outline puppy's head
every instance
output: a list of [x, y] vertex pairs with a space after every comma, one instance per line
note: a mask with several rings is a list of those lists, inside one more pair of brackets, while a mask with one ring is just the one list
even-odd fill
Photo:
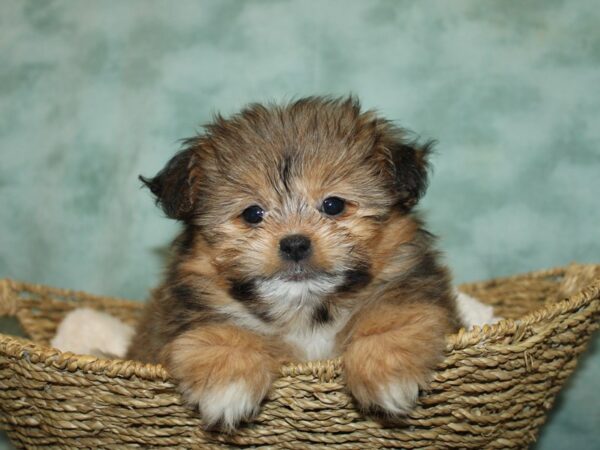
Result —
[[390, 216], [407, 214], [426, 190], [429, 145], [419, 146], [406, 141], [402, 131], [369, 111], [363, 112], [355, 99], [306, 98], [284, 106], [251, 105], [228, 120], [218, 116], [204, 134], [186, 141], [186, 148], [179, 153], [152, 179], [142, 178], [168, 216], [194, 226], [203, 237], [220, 274], [232, 283], [233, 296], [243, 296], [258, 289], [263, 296], [318, 294], [347, 291], [369, 282], [371, 262], [370, 251]]

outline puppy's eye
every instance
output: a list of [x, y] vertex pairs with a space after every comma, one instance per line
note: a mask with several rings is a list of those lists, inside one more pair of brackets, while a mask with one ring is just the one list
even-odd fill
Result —
[[338, 197], [328, 197], [323, 201], [321, 209], [326, 215], [334, 216], [338, 215], [344, 211], [345, 207], [345, 201]]
[[264, 210], [260, 206], [256, 205], [252, 205], [244, 210], [242, 213], [242, 216], [245, 221], [250, 224], [256, 224], [260, 223], [263, 219], [264, 214]]

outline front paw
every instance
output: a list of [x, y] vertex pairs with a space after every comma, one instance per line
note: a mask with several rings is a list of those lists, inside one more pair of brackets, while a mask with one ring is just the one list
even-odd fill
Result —
[[404, 415], [408, 414], [413, 410], [418, 398], [419, 390], [422, 383], [419, 379], [398, 375], [383, 376], [383, 374], [374, 372], [370, 374], [361, 373], [359, 374], [347, 369], [346, 373], [348, 388], [363, 410], [374, 411], [379, 411], [391, 416]]
[[[364, 405], [379, 409], [390, 415], [406, 415], [410, 413], [416, 404], [419, 392], [419, 384], [415, 380], [405, 379], [398, 379], [379, 384], [375, 391], [375, 395], [362, 400]], [[365, 389], [363, 388], [356, 389], [356, 385], [354, 390]]]
[[260, 404], [267, 393], [274, 378], [278, 364], [271, 355], [270, 347], [259, 337], [249, 332], [231, 326], [219, 325], [208, 326], [192, 330], [180, 336], [167, 348], [166, 358], [169, 370], [179, 382], [179, 388], [187, 404], [200, 411], [205, 426], [218, 428], [230, 433], [243, 421], [247, 421], [258, 413]]
[[431, 377], [432, 372], [419, 361], [418, 355], [411, 354], [389, 348], [385, 350], [367, 338], [354, 343], [345, 351], [344, 360], [346, 382], [349, 389], [361, 408], [367, 411], [375, 411], [382, 412], [389, 416], [401, 416], [409, 414], [414, 408], [417, 401], [420, 388], [426, 387]]
[[228, 383], [213, 385], [209, 387], [199, 388], [192, 385], [188, 385], [184, 382], [180, 385], [184, 398], [188, 404], [199, 410], [204, 423], [207, 428], [215, 427], [227, 432], [231, 432], [237, 428], [241, 422], [249, 421], [259, 413], [261, 403], [269, 388], [269, 384], [265, 382], [263, 386], [253, 386], [245, 380], [236, 380]]

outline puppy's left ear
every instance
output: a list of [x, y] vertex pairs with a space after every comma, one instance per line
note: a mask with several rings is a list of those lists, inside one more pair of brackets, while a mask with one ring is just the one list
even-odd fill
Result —
[[397, 195], [397, 203], [400, 208], [405, 211], [410, 211], [418, 202], [425, 192], [428, 186], [429, 156], [431, 154], [434, 142], [430, 141], [423, 144], [419, 144], [415, 142], [400, 142], [393, 143], [388, 149], [390, 154], [390, 159], [393, 166], [394, 184]]
[[139, 178], [150, 190], [156, 197], [156, 203], [161, 206], [168, 217], [178, 220], [185, 221], [192, 219], [194, 214], [195, 208], [198, 198], [199, 160], [194, 148], [187, 148], [177, 153], [155, 177], [151, 178], [147, 178], [140, 175]]

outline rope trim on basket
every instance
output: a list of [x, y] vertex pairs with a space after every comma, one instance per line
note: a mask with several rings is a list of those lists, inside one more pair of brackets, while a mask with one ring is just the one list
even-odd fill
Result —
[[600, 279], [588, 286], [570, 298], [562, 300], [556, 303], [550, 304], [538, 310], [529, 313], [518, 320], [504, 319], [493, 325], [474, 326], [471, 330], [467, 331], [463, 328], [456, 334], [448, 336], [446, 350], [449, 352], [453, 350], [460, 349], [510, 334], [519, 335], [519, 331], [527, 327], [546, 320], [552, 319], [565, 312], [578, 309], [591, 302], [595, 305], [595, 312], [600, 308], [600, 300], [597, 299], [600, 295]]
[[11, 280], [6, 279], [2, 279], [0, 282], [0, 317], [7, 316], [15, 316], [17, 312], [17, 305], [18, 299], [15, 293], [15, 289], [14, 287], [15, 283]]

